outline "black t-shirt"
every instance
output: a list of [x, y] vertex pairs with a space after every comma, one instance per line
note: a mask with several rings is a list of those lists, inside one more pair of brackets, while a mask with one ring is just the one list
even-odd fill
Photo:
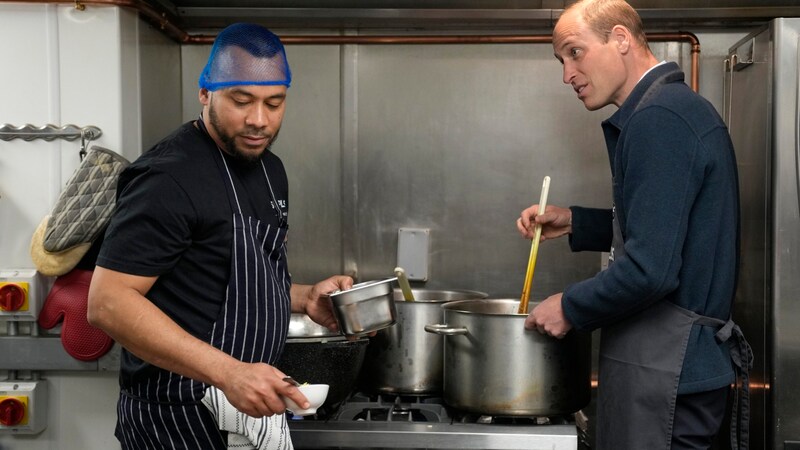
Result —
[[[226, 157], [243, 215], [256, 217], [266, 224], [279, 225], [278, 215], [272, 205], [269, 188], [261, 164], [244, 165], [218, 150], [212, 139], [189, 121], [136, 160], [120, 175], [116, 210], [107, 230], [97, 261], [97, 266], [134, 275], [159, 277], [146, 296], [177, 323], [191, 334], [205, 340], [220, 310], [230, 274], [232, 219], [236, 206], [230, 204], [220, 155]], [[274, 193], [284, 218], [288, 218], [288, 183], [282, 161], [268, 150], [262, 158]]]

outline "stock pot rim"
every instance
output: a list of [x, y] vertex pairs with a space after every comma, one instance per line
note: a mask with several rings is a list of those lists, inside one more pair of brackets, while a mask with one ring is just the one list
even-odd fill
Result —
[[[502, 304], [511, 306], [519, 304], [519, 299], [507, 298], [488, 298], [484, 299], [476, 299], [460, 300], [448, 302], [442, 305], [441, 308], [446, 311], [453, 311], [461, 314], [482, 316], [501, 317], [527, 317], [527, 314], [521, 314], [517, 313], [476, 311], [468, 309], [464, 309], [464, 306], [469, 305], [475, 305]], [[531, 305], [535, 304], [532, 301]]]
[[[453, 289], [441, 289], [411, 288], [414, 295], [414, 301], [406, 303], [410, 304], [421, 303], [419, 304], [443, 303], [447, 303], [466, 300], [481, 299], [485, 299], [489, 297], [487, 293], [475, 290]], [[402, 303], [406, 302], [400, 288], [394, 288], [392, 292], [395, 303]], [[448, 294], [455, 294], [461, 297], [453, 299], [441, 298], [429, 298]]]

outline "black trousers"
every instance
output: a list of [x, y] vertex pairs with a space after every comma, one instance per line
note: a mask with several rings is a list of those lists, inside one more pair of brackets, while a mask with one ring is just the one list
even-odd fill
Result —
[[686, 450], [709, 449], [716, 435], [719, 431], [725, 415], [726, 410], [727, 398], [730, 388], [726, 387], [720, 389], [698, 393], [681, 395], [677, 396], [672, 438], [671, 450]]

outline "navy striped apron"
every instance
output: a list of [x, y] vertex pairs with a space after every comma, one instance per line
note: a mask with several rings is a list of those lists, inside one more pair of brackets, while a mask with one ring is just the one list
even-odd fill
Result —
[[[291, 280], [286, 261], [286, 242], [287, 230], [280, 206], [276, 200], [263, 161], [261, 165], [274, 209], [279, 219], [279, 226], [265, 224], [256, 218], [244, 217], [230, 171], [221, 150], [217, 148], [219, 155], [217, 165], [224, 180], [233, 215], [233, 232], [230, 276], [223, 304], [212, 328], [204, 338], [206, 342], [242, 361], [275, 364], [284, 349], [290, 317], [290, 292]], [[124, 449], [228, 449], [227, 434], [219, 429], [213, 415], [201, 402], [208, 385], [166, 370], [158, 369], [153, 376], [128, 389], [122, 390], [118, 404], [118, 420], [115, 434]], [[284, 426], [271, 432], [277, 435], [270, 437], [291, 446], [288, 427], [284, 419]], [[202, 120], [198, 120], [198, 126], [205, 131]]]

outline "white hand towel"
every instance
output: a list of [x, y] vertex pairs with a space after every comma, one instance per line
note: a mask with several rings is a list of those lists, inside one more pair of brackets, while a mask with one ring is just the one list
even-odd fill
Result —
[[255, 418], [238, 411], [228, 400], [223, 392], [213, 386], [208, 388], [202, 402], [213, 414], [220, 429], [229, 431], [229, 449], [286, 450], [294, 450], [285, 414], [278, 414], [268, 417]]

